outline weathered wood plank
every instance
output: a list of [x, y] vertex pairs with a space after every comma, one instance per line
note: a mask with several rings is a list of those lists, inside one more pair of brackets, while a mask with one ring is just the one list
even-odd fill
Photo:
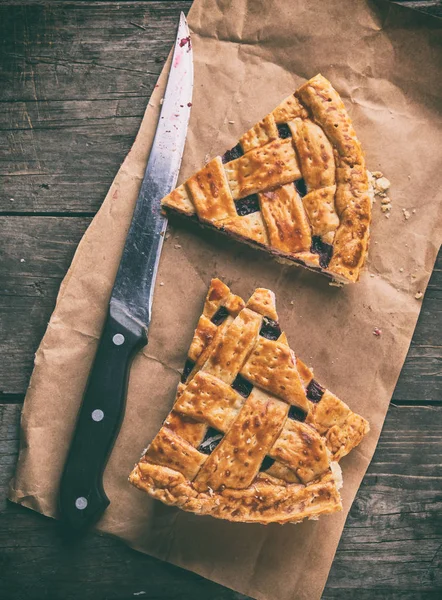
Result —
[[0, 237], [2, 244], [0, 251], [0, 327], [2, 334], [0, 338], [0, 391], [7, 393], [23, 393], [32, 369], [34, 353], [44, 332], [54, 305], [60, 283], [71, 261], [77, 245], [90, 221], [86, 218], [24, 217], [0, 217]]
[[[323, 598], [329, 600], [337, 598], [353, 599], [356, 595], [364, 600], [376, 598], [431, 600], [442, 590], [442, 464], [442, 408], [391, 408], [375, 456], [352, 509], [340, 543]], [[116, 540], [90, 535], [75, 547], [66, 546], [58, 535], [56, 523], [5, 501], [7, 483], [12, 473], [18, 445], [18, 419], [20, 406], [0, 406], [0, 566], [8, 569], [8, 577], [0, 586], [0, 597], [57, 600], [104, 598], [124, 600], [143, 590], [148, 598], [192, 598], [196, 600], [209, 597], [220, 600], [239, 600], [244, 597], [186, 572], [132, 551]]]
[[160, 2], [107, 3], [105, 11], [99, 2], [69, 4], [69, 8], [51, 3], [0, 7], [0, 37], [2, 45], [0, 102], [2, 106], [0, 125], [0, 212], [96, 212], [123, 158], [133, 142], [150, 95], [172, 44], [180, 11], [189, 11], [189, 1]]
[[395, 0], [395, 3], [410, 8], [423, 12], [436, 17], [442, 17], [442, 4], [441, 0]]
[[184, 1], [168, 2], [141, 2], [127, 3], [109, 2], [104, 5], [100, 2], [70, 3], [68, 9], [65, 4], [40, 3], [34, 5], [8, 6], [3, 3], [1, 9], [2, 73], [8, 83], [2, 91], [2, 100], [41, 102], [48, 100], [118, 98], [133, 95], [139, 96], [144, 94], [143, 90], [151, 87], [159, 73], [173, 42], [180, 10], [188, 11], [191, 3]]
[[[99, 207], [124, 157], [130, 149], [141, 121], [143, 108], [139, 109], [137, 117], [115, 117], [103, 118], [102, 123], [92, 122], [89, 126], [87, 120], [87, 109], [83, 116], [83, 125], [71, 126], [63, 126], [58, 130], [44, 129], [35, 129], [11, 131], [3, 131], [0, 135], [0, 178], [0, 213], [84, 213], [93, 214]], [[103, 105], [118, 104], [117, 100], [90, 103], [103, 109]], [[142, 98], [143, 107], [147, 102], [147, 98]], [[56, 104], [72, 104], [69, 102]]]
[[[77, 244], [90, 221], [90, 218], [56, 217], [0, 217], [0, 238], [2, 242], [0, 261], [0, 326], [2, 333], [0, 340], [0, 391], [10, 394], [24, 394], [31, 371], [34, 353], [43, 334], [54, 305], [59, 285], [70, 263]], [[422, 311], [409, 353], [393, 398], [393, 402], [436, 402], [442, 400], [442, 345], [441, 341], [442, 307], [440, 300], [442, 288], [442, 256], [441, 252], [423, 304]]]

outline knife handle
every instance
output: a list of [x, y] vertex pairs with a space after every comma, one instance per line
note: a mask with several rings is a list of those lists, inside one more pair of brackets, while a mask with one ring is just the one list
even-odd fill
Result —
[[146, 329], [138, 322], [133, 320], [123, 311], [111, 306], [102, 333], [93, 365], [90, 373], [60, 485], [59, 506], [61, 517], [65, 524], [77, 530], [87, 527], [99, 518], [110, 502], [103, 489], [103, 474], [109, 455], [119, 431], [124, 414], [127, 383], [130, 363], [136, 351], [147, 343]]

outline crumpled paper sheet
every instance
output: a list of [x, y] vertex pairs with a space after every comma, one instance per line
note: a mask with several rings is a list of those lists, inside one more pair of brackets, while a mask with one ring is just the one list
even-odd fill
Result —
[[[119, 537], [134, 548], [188, 569], [260, 600], [316, 599], [321, 595], [348, 511], [373, 454], [395, 384], [407, 352], [421, 305], [414, 293], [425, 290], [440, 243], [442, 184], [440, 153], [442, 142], [441, 22], [390, 4], [353, 0], [236, 0], [196, 0], [189, 15], [195, 53], [195, 94], [181, 180], [203, 164], [204, 159], [232, 146], [238, 137], [304, 81], [320, 72], [331, 80], [345, 101], [365, 150], [369, 169], [382, 170], [391, 181], [392, 210], [390, 220], [381, 215], [379, 203], [374, 205], [371, 248], [367, 268], [359, 284], [337, 289], [329, 286], [326, 279], [303, 270], [279, 265], [272, 258], [211, 232], [205, 232], [182, 223], [172, 225], [163, 250], [155, 296], [148, 346], [136, 357], [131, 372], [125, 420], [105, 473], [104, 487], [112, 502], [96, 528]], [[280, 319], [292, 346], [303, 360], [315, 367], [316, 377], [371, 422], [371, 432], [363, 443], [342, 461], [344, 512], [294, 526], [234, 524], [189, 514], [161, 505], [128, 484], [127, 477], [146, 444], [152, 439], [172, 405], [179, 376], [210, 279], [220, 276], [236, 293], [247, 298], [256, 286], [270, 287], [276, 294]], [[151, 143], [165, 81], [165, 70], [149, 105], [134, 144], [119, 171], [100, 210], [82, 240], [60, 290], [56, 307], [35, 358], [35, 367], [23, 409], [21, 450], [10, 499], [52, 517], [56, 514], [57, 489], [72, 430], [105, 315], [106, 307]], [[374, 326], [383, 330], [380, 338], [373, 335]], [[412, 214], [409, 220], [403, 219], [403, 208]]]

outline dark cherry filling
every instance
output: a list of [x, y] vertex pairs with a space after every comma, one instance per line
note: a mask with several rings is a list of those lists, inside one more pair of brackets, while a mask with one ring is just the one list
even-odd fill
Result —
[[307, 388], [307, 396], [309, 400], [316, 403], [320, 401], [325, 391], [325, 390], [316, 380], [312, 379]]
[[270, 318], [264, 317], [262, 323], [261, 328], [259, 334], [264, 337], [270, 340], [277, 340], [281, 334], [281, 330], [279, 325], [280, 324]]
[[195, 364], [195, 362], [188, 358], [185, 363], [183, 371], [181, 378], [181, 382], [184, 383], [187, 379], [193, 368]]
[[312, 239], [311, 252], [319, 254], [319, 262], [322, 268], [326, 268], [329, 264], [333, 253], [333, 246], [322, 241], [322, 239], [318, 236], [313, 236]]
[[289, 410], [288, 414], [288, 418], [299, 421], [304, 422], [306, 418], [307, 414], [301, 409], [297, 407], [292, 405]]
[[297, 191], [300, 196], [303, 197], [307, 194], [307, 189], [305, 181], [302, 177], [301, 179], [295, 181], [294, 184]]
[[221, 440], [223, 436], [223, 434], [213, 428], [209, 427], [204, 438], [199, 447], [198, 450], [203, 453], [208, 455], [212, 453], [217, 446]]
[[260, 468], [260, 471], [265, 471], [271, 467], [274, 463], [276, 461], [268, 456], [265, 456]]
[[218, 326], [219, 325], [223, 322], [224, 322], [227, 317], [229, 314], [228, 310], [223, 306], [220, 306], [216, 313], [215, 313], [211, 319], [211, 322]]
[[260, 211], [259, 199], [257, 193], [252, 195], [248, 196], [239, 200], [235, 202], [236, 211], [239, 216], [244, 216], [256, 212]]
[[284, 139], [292, 137], [292, 135], [289, 127], [288, 124], [284, 123], [282, 124], [278, 124], [277, 127], [279, 135], [280, 138]]
[[222, 163], [224, 164], [240, 157], [244, 154], [241, 146], [239, 143], [231, 149], [225, 152], [223, 156], [222, 157]]
[[248, 381], [243, 377], [239, 373], [231, 385], [232, 388], [245, 398], [249, 396], [253, 388], [253, 384]]

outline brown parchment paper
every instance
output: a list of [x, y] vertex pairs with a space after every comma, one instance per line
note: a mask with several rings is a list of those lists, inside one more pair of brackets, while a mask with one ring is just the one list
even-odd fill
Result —
[[[387, 408], [410, 342], [421, 305], [414, 293], [425, 290], [440, 242], [442, 115], [441, 22], [392, 5], [361, 0], [196, 0], [189, 15], [195, 53], [195, 94], [181, 180], [203, 164], [205, 156], [222, 152], [301, 83], [321, 71], [339, 90], [353, 119], [371, 170], [381, 169], [392, 182], [391, 195], [393, 206], [389, 220], [381, 214], [379, 203], [374, 206], [371, 249], [367, 268], [359, 284], [336, 290], [324, 278], [297, 268], [281, 266], [268, 256], [209, 232], [203, 232], [181, 223], [171, 225], [162, 256], [154, 304], [148, 346], [136, 357], [131, 371], [125, 420], [106, 470], [104, 485], [112, 503], [96, 528], [121, 538], [134, 548], [196, 572], [208, 578], [259, 599], [317, 599], [321, 595], [348, 511], [375, 449]], [[276, 291], [280, 320], [296, 353], [315, 368], [316, 377], [371, 422], [371, 432], [361, 445], [342, 461], [344, 512], [295, 526], [234, 524], [189, 514], [161, 505], [128, 484], [127, 477], [142, 450], [154, 436], [172, 404], [179, 376], [210, 279], [219, 275], [237, 294], [248, 297], [257, 285]], [[11, 486], [10, 499], [50, 516], [55, 516], [58, 483], [89, 369], [96, 348], [118, 262], [149, 151], [165, 80], [164, 71], [132, 148], [121, 167], [100, 210], [82, 240], [60, 290], [56, 307], [37, 353], [22, 418], [22, 441], [16, 476]], [[374, 326], [382, 329], [382, 337], [373, 336]], [[408, 210], [411, 218], [405, 221], [402, 209]]]

